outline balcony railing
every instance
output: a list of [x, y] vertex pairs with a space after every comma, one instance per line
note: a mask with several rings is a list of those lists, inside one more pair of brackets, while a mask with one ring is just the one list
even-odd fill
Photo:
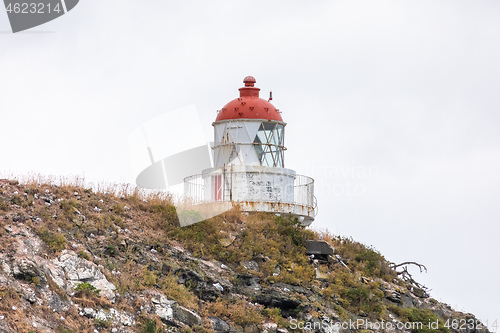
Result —
[[[221, 172], [217, 173], [195, 175], [184, 178], [184, 193], [186, 198], [195, 203], [207, 203], [217, 201], [231, 201], [235, 202], [244, 201], [257, 201], [281, 203], [303, 206], [305, 207], [309, 216], [313, 218], [317, 213], [317, 201], [314, 195], [314, 180], [310, 177], [296, 174], [292, 176], [293, 180], [293, 186], [280, 188], [281, 196], [285, 200], [276, 200], [270, 199], [268, 193], [264, 193], [263, 187], [254, 184], [262, 184], [265, 177], [265, 173], [256, 173], [252, 174], [252, 183], [249, 182], [242, 186], [254, 187], [251, 200], [240, 196], [236, 198], [232, 196], [233, 179], [241, 175], [242, 171], [229, 171], [224, 173]], [[262, 199], [255, 199], [259, 197], [254, 191], [262, 191]], [[288, 192], [293, 191], [293, 195]]]

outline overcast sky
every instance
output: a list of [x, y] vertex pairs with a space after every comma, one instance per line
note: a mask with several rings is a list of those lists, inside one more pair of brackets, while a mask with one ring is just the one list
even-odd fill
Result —
[[272, 1], [188, 1], [176, 2], [155, 0], [139, 2], [85, 0], [63, 17], [23, 33], [11, 34], [6, 12], [0, 9], [0, 174], [85, 175], [86, 179], [114, 182], [132, 182], [136, 179], [130, 163], [128, 136], [139, 124], [172, 110], [195, 104], [208, 141], [217, 110], [236, 97], [244, 76], [253, 75], [265, 98], [272, 89], [274, 105], [282, 111], [286, 125], [286, 167], [315, 178], [319, 212], [313, 227], [353, 238], [378, 249], [392, 262], [417, 261], [428, 266], [428, 273], [414, 277], [432, 288], [431, 296], [460, 310], [475, 313], [481, 320], [500, 320], [499, 246], [500, 188], [500, 3], [496, 1]]

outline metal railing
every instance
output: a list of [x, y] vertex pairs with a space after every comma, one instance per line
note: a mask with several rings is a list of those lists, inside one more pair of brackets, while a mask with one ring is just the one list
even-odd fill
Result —
[[206, 201], [204, 191], [204, 180], [202, 175], [198, 174], [184, 178], [184, 195], [187, 199], [191, 200], [195, 203], [201, 203]]
[[[229, 193], [231, 192], [230, 188], [233, 186], [232, 182], [235, 174], [242, 173], [241, 171], [229, 171], [224, 173], [200, 174], [187, 177], [184, 180], [184, 194], [187, 199], [191, 200], [195, 203], [204, 203], [216, 201], [233, 201]], [[297, 174], [293, 176], [293, 199], [291, 200], [279, 201], [275, 200], [273, 201], [277, 202], [306, 206], [310, 215], [315, 216], [317, 213], [317, 200], [314, 194], [314, 180], [310, 177]], [[282, 191], [286, 192], [287, 188], [281, 188]], [[268, 202], [274, 200], [261, 199]], [[259, 176], [258, 172], [253, 177]], [[244, 186], [252, 186], [249, 183]], [[292, 196], [287, 196], [288, 198], [292, 198]]]

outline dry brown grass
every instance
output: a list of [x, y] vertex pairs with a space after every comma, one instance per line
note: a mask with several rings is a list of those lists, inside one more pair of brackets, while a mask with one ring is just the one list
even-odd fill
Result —
[[198, 311], [198, 298], [190, 291], [183, 285], [177, 282], [177, 276], [170, 274], [160, 278], [159, 284], [160, 284], [163, 292], [169, 299], [173, 299], [183, 306]]
[[254, 324], [259, 324], [263, 322], [264, 318], [261, 313], [263, 306], [255, 304], [251, 304], [246, 300], [236, 296], [234, 297], [224, 299], [220, 298], [213, 302], [207, 304], [206, 307], [202, 310], [205, 317], [213, 316], [227, 319], [238, 325], [243, 326]]

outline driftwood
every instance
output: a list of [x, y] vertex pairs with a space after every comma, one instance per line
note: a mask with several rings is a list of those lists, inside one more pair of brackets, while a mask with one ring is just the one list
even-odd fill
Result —
[[[425, 265], [414, 262], [404, 262], [399, 264], [391, 263], [389, 265], [397, 274], [401, 279], [409, 288], [412, 292], [421, 297], [429, 297], [428, 293], [430, 289], [424, 285], [419, 283], [414, 280], [412, 275], [408, 271], [408, 266], [413, 265], [419, 267], [420, 273], [428, 271]], [[401, 268], [401, 271], [396, 269]]]

